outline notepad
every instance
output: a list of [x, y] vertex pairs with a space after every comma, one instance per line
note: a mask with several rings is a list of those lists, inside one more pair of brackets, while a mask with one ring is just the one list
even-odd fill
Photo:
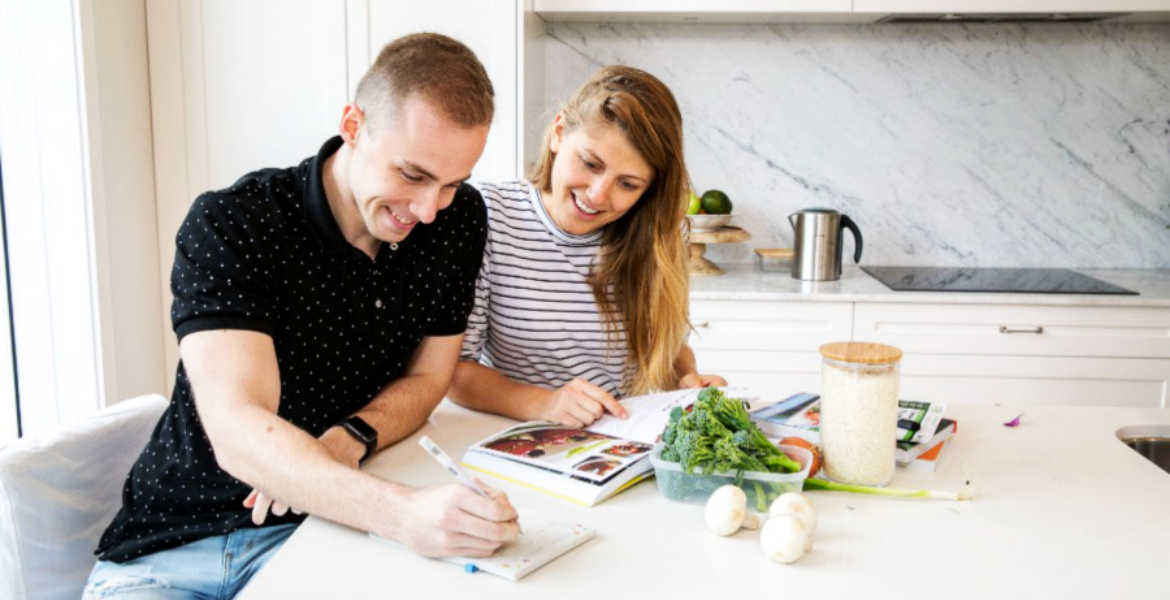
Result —
[[[501, 547], [493, 556], [486, 558], [444, 558], [440, 560], [459, 565], [473, 565], [479, 570], [514, 581], [518, 580], [594, 537], [597, 531], [589, 526], [576, 521], [552, 517], [538, 512], [518, 511], [523, 532], [519, 537]], [[372, 538], [402, 548], [398, 542], [371, 534]]]

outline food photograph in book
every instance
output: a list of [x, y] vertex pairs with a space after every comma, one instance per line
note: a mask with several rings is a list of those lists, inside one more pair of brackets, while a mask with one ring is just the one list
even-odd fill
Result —
[[603, 483], [618, 472], [648, 455], [653, 448], [649, 445], [579, 429], [547, 424], [534, 425], [528, 424], [509, 429], [478, 444], [476, 449], [481, 452], [506, 458], [595, 483]]

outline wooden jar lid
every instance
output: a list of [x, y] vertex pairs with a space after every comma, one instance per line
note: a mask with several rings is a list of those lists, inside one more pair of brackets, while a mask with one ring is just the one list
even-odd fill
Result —
[[893, 363], [899, 361], [904, 353], [898, 348], [883, 344], [864, 342], [835, 342], [823, 345], [818, 349], [825, 358], [847, 363], [876, 365]]

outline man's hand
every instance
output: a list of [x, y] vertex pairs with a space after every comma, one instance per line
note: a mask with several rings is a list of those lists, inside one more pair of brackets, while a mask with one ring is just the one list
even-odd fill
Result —
[[[327, 430], [318, 440], [341, 463], [356, 469], [365, 451], [365, 446], [360, 443], [341, 427], [335, 426]], [[244, 507], [252, 509], [252, 520], [258, 526], [263, 524], [270, 510], [275, 516], [283, 516], [291, 508], [283, 504], [275, 501], [257, 489], [253, 489], [243, 503]], [[293, 514], [302, 514], [299, 510], [292, 508]]]
[[567, 384], [550, 392], [545, 401], [545, 406], [541, 416], [542, 420], [576, 428], [587, 426], [597, 420], [606, 412], [622, 419], [628, 418], [628, 412], [620, 402], [602, 388], [580, 378], [576, 378]]
[[504, 493], [476, 481], [491, 497], [486, 498], [458, 483], [446, 484], [413, 490], [401, 508], [402, 514], [396, 519], [398, 526], [396, 533], [373, 531], [379, 535], [398, 540], [420, 554], [429, 557], [488, 557], [504, 543], [515, 538], [521, 533], [517, 514]]
[[716, 387], [723, 387], [729, 384], [723, 377], [716, 375], [701, 375], [697, 373], [689, 373], [681, 378], [678, 383], [678, 389]]

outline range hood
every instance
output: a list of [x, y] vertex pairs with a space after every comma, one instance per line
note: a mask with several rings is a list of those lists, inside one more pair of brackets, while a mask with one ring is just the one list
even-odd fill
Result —
[[916, 23], [1061, 23], [1091, 23], [1131, 16], [1133, 13], [904, 13], [888, 15], [876, 21], [877, 24]]

